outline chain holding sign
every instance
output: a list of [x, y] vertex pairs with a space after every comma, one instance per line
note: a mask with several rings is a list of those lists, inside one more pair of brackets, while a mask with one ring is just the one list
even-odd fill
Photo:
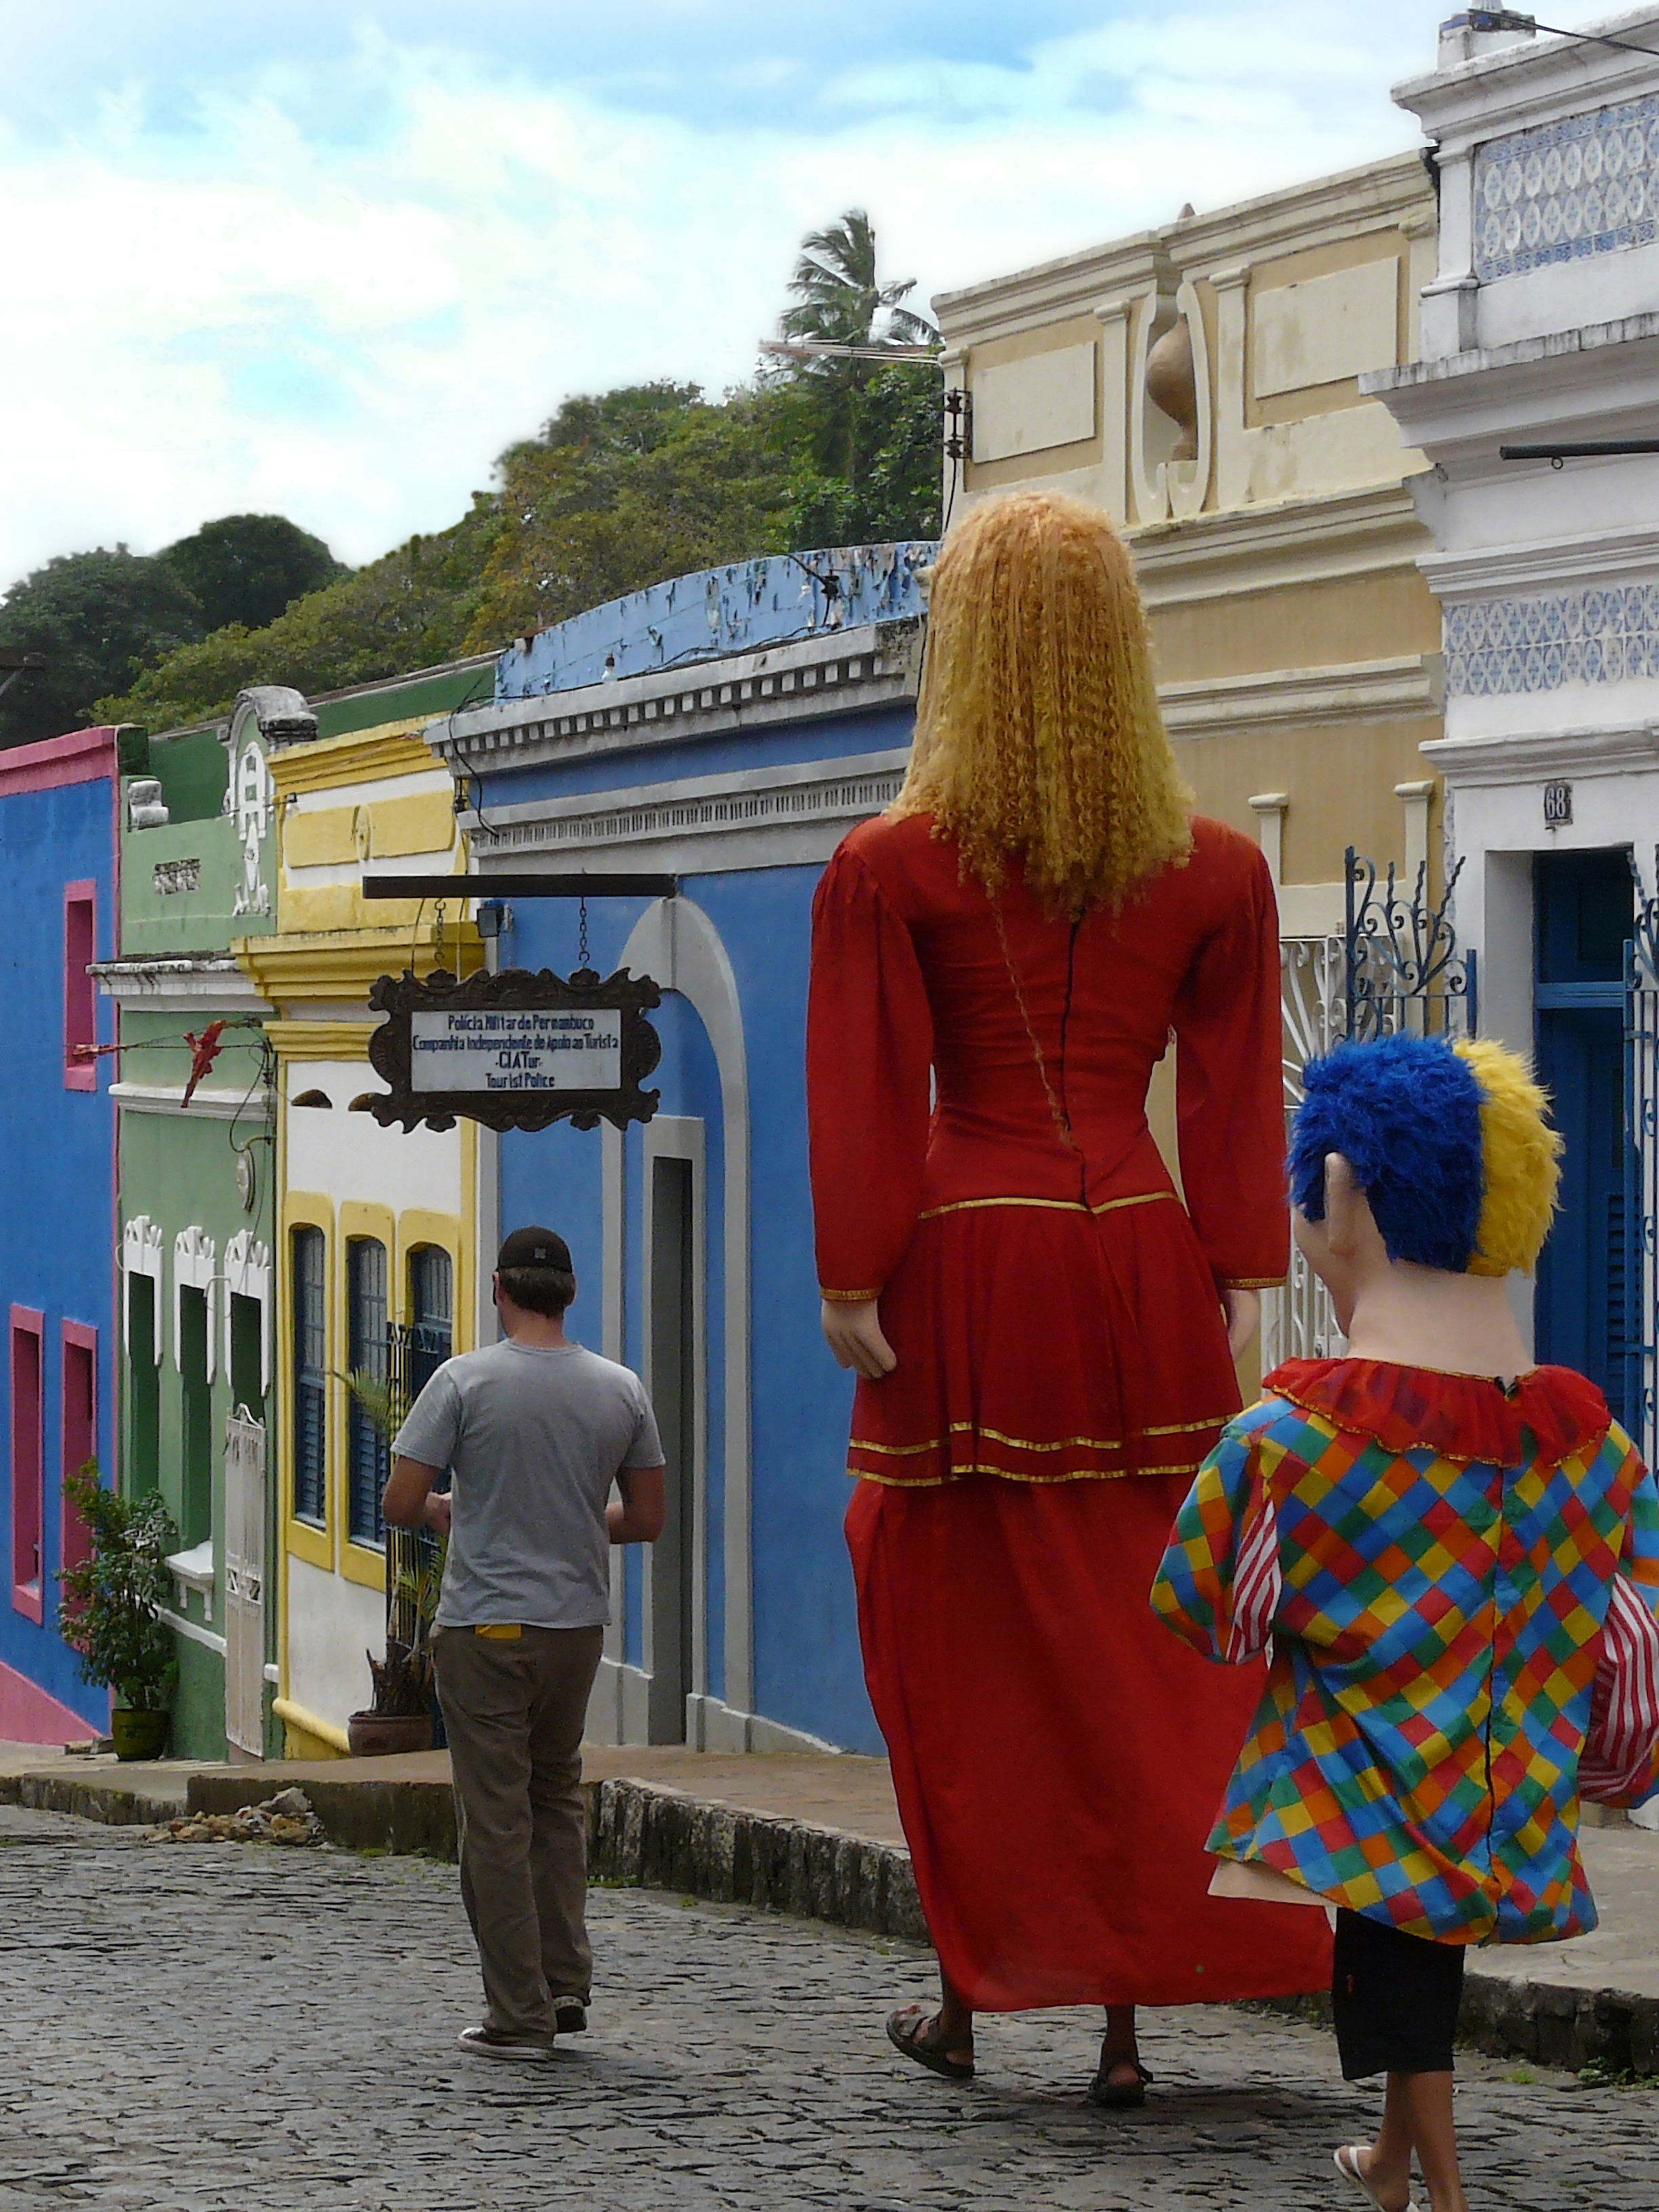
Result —
[[563, 1119], [585, 1130], [606, 1119], [619, 1128], [654, 1117], [660, 1094], [641, 1088], [660, 1059], [660, 1040], [645, 1014], [661, 1002], [658, 984], [623, 969], [606, 979], [585, 965], [566, 978], [547, 969], [475, 973], [463, 981], [441, 969], [421, 981], [410, 974], [378, 978], [369, 992], [369, 1007], [389, 1017], [370, 1034], [369, 1062], [389, 1086], [389, 1096], [371, 1098], [368, 1109], [381, 1125], [449, 1129], [460, 1115], [497, 1129], [539, 1130]]

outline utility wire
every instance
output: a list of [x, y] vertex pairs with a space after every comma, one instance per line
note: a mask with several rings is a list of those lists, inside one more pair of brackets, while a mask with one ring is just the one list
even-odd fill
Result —
[[1510, 10], [1473, 9], [1468, 11], [1470, 29], [1479, 32], [1524, 31], [1654, 57], [1659, 51], [1604, 33], [1559, 28], [1539, 22], [1534, 17]]

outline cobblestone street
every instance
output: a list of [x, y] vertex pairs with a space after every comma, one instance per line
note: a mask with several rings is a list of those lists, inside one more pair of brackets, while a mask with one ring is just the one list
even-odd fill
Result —
[[[1, 2208], [94, 2204], [146, 2212], [466, 2212], [554, 2205], [618, 2212], [808, 2206], [927, 2212], [957, 2208], [1135, 2208], [1135, 2212], [1303, 2212], [1341, 2203], [1329, 2149], [1363, 2131], [1375, 2101], [1343, 2087], [1325, 2036], [1291, 2023], [1224, 2012], [1149, 2015], [1143, 2053], [1158, 2077], [1147, 2110], [1114, 2118], [1086, 2105], [1092, 2021], [1078, 2013], [986, 2023], [976, 2084], [958, 2091], [902, 2065], [881, 2034], [884, 2008], [928, 1988], [926, 1955], [904, 1947], [641, 1891], [598, 1892], [592, 1905], [599, 1979], [592, 2031], [544, 2071], [492, 2068], [453, 2050], [454, 2033], [479, 2016], [476, 1976], [451, 1868], [415, 1860], [236, 1845], [165, 1847], [59, 1816], [0, 1808]], [[1559, 2076], [1516, 2081], [1504, 2064], [1468, 2059], [1459, 2102], [1475, 2207], [1649, 2212], [1659, 2203], [1659, 2105], [1642, 2093], [1582, 2092]]]

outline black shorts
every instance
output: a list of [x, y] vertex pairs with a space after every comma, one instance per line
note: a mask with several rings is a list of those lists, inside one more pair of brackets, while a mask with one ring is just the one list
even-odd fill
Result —
[[1455, 2037], [1462, 1989], [1466, 1946], [1431, 1942], [1340, 1907], [1335, 1924], [1332, 1996], [1334, 2022], [1344, 2078], [1353, 2081], [1381, 2072], [1437, 2073], [1453, 2070]]

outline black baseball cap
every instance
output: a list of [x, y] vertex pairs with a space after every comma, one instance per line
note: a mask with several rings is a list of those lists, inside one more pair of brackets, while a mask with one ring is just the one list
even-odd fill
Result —
[[524, 1268], [546, 1267], [567, 1273], [574, 1273], [568, 1243], [557, 1233], [541, 1226], [524, 1226], [511, 1232], [500, 1246], [496, 1265], [497, 1272]]

